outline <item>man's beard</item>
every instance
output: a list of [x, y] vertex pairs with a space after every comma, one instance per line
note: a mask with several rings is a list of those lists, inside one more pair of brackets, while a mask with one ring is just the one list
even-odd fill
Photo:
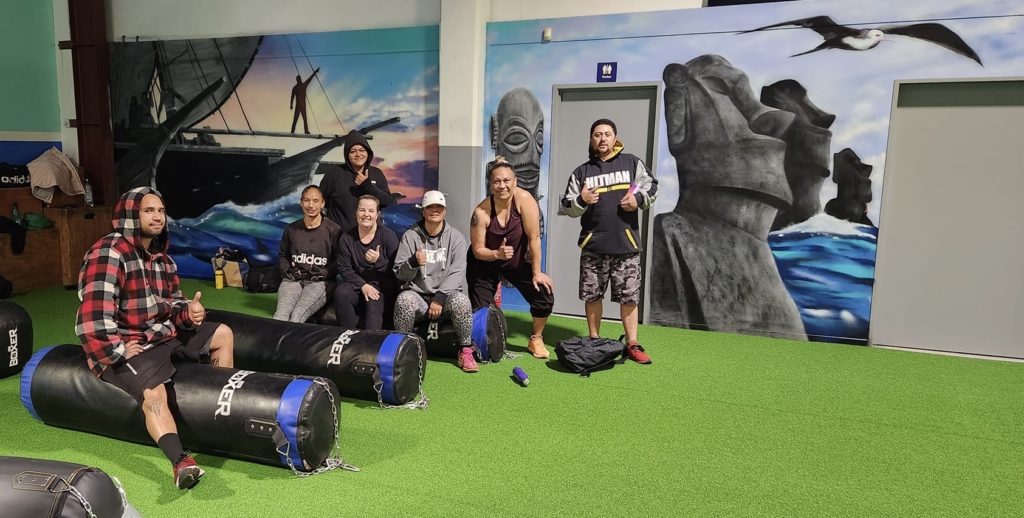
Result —
[[145, 227], [141, 229], [141, 233], [143, 237], [154, 239], [159, 237], [162, 233], [165, 227], [161, 227], [160, 231], [153, 233]]

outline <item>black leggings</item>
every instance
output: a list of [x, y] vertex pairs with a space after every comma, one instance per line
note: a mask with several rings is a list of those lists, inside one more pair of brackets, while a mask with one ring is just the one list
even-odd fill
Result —
[[[339, 283], [334, 293], [333, 300], [337, 320], [340, 327], [347, 329], [382, 330], [386, 305], [389, 299], [388, 294], [381, 290], [381, 297], [377, 300], [366, 300], [361, 291], [357, 289], [352, 285], [347, 283]], [[362, 327], [358, 327], [360, 316], [364, 317]]]
[[528, 263], [524, 263], [514, 270], [503, 270], [489, 262], [481, 261], [471, 256], [468, 261], [467, 277], [470, 300], [474, 310], [487, 306], [493, 302], [498, 283], [503, 278], [516, 287], [529, 304], [531, 315], [537, 318], [545, 318], [551, 314], [553, 306], [553, 294], [535, 289], [532, 280], [532, 266]]

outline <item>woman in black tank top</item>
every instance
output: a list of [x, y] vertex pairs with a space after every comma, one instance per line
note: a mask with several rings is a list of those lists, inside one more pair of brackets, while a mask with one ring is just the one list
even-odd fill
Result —
[[491, 194], [475, 208], [471, 222], [471, 240], [467, 274], [471, 302], [474, 310], [486, 306], [493, 302], [498, 283], [503, 279], [515, 286], [529, 303], [533, 322], [533, 329], [527, 348], [532, 355], [538, 358], [549, 358], [549, 353], [543, 341], [543, 331], [553, 306], [553, 281], [541, 271], [540, 210], [536, 200], [526, 191], [517, 187], [513, 167], [500, 155], [487, 167], [487, 180]]

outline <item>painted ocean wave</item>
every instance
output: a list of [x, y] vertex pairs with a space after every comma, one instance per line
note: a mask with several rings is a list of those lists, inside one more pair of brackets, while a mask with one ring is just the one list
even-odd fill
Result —
[[806, 221], [769, 234], [768, 241], [784, 284], [798, 307], [807, 333], [812, 340], [862, 343], [867, 340], [870, 317], [870, 306], [874, 277], [877, 242], [877, 228], [848, 222], [822, 213]]
[[[180, 275], [193, 278], [211, 279], [213, 275], [210, 260], [219, 248], [223, 246], [241, 250], [251, 264], [272, 264], [276, 262], [282, 233], [287, 224], [302, 217], [301, 209], [294, 201], [298, 196], [289, 196], [257, 206], [239, 206], [229, 203], [216, 205], [198, 217], [169, 221], [168, 226], [171, 242], [171, 254], [178, 266]], [[420, 218], [420, 211], [414, 204], [396, 204], [383, 209], [383, 220], [385, 225], [400, 235]]]

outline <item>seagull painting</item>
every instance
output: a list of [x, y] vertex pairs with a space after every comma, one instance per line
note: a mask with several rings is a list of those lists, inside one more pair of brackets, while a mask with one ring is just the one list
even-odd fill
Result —
[[743, 34], [786, 26], [792, 26], [808, 28], [818, 33], [825, 41], [813, 49], [793, 55], [793, 57], [828, 49], [837, 49], [855, 51], [865, 51], [874, 48], [888, 35], [899, 35], [921, 39], [936, 44], [973, 60], [983, 66], [981, 60], [975, 51], [954, 32], [943, 24], [937, 23], [922, 23], [902, 25], [892, 25], [867, 29], [858, 29], [837, 24], [829, 16], [816, 16], [774, 24], [738, 33]]

